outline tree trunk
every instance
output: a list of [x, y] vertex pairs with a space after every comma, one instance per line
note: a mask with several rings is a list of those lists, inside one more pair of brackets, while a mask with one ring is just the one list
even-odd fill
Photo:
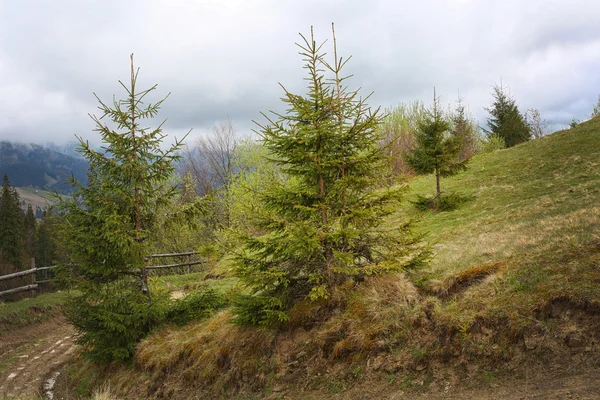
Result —
[[436, 174], [436, 197], [438, 200], [439, 201], [441, 195], [440, 182], [440, 171], [437, 167], [435, 172]]

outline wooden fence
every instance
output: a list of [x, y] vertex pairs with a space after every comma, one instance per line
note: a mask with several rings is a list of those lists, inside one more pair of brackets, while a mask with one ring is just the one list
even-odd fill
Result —
[[[49, 283], [55, 280], [48, 276], [48, 272], [59, 266], [39, 267], [35, 267], [35, 260], [32, 259], [30, 269], [0, 276], [0, 282], [30, 275], [32, 276], [31, 283], [26, 285], [2, 291], [0, 291], [0, 297], [3, 296], [31, 290], [34, 297], [36, 292], [40, 288], [40, 284]], [[173, 258], [186, 258], [185, 262], [171, 264], [159, 265], [147, 265], [146, 269], [149, 270], [161, 270], [173, 268], [179, 268], [182, 273], [190, 273], [192, 266], [204, 264], [208, 261], [204, 260], [192, 260], [192, 256], [197, 255], [199, 252], [182, 252], [184, 253], [154, 254], [145, 258], [146, 263], [149, 264], [150, 259]], [[43, 271], [44, 275], [42, 279], [38, 280], [38, 273]]]

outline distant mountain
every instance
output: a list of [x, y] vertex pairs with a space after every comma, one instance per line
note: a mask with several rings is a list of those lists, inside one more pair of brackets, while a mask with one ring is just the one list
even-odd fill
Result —
[[64, 144], [58, 144], [51, 142], [45, 142], [42, 146], [50, 150], [70, 156], [76, 158], [82, 158], [82, 156], [77, 150], [81, 144], [77, 141], [71, 141]]
[[0, 177], [7, 173], [12, 186], [54, 190], [63, 193], [71, 192], [71, 187], [65, 183], [65, 174], [70, 176], [71, 172], [81, 182], [87, 182], [87, 164], [86, 160], [59, 152], [40, 145], [0, 141]]

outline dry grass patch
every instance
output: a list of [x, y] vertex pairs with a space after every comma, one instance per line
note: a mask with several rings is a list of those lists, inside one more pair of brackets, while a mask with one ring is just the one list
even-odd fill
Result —
[[275, 332], [235, 326], [231, 324], [232, 314], [228, 311], [223, 311], [204, 322], [189, 325], [181, 329], [166, 328], [155, 334], [140, 344], [136, 357], [136, 366], [150, 373], [155, 380], [151, 391], [161, 392], [167, 387], [183, 387], [192, 388], [217, 395], [226, 391], [246, 389], [259, 390], [265, 386], [273, 372], [274, 365], [270, 362], [275, 342]]

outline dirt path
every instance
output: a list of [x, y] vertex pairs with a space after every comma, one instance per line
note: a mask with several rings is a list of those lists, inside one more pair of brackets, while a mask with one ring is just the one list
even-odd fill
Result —
[[0, 398], [53, 398], [52, 391], [56, 375], [61, 365], [68, 361], [76, 349], [75, 341], [75, 330], [62, 318], [54, 318], [54, 319], [14, 331], [0, 337]]

